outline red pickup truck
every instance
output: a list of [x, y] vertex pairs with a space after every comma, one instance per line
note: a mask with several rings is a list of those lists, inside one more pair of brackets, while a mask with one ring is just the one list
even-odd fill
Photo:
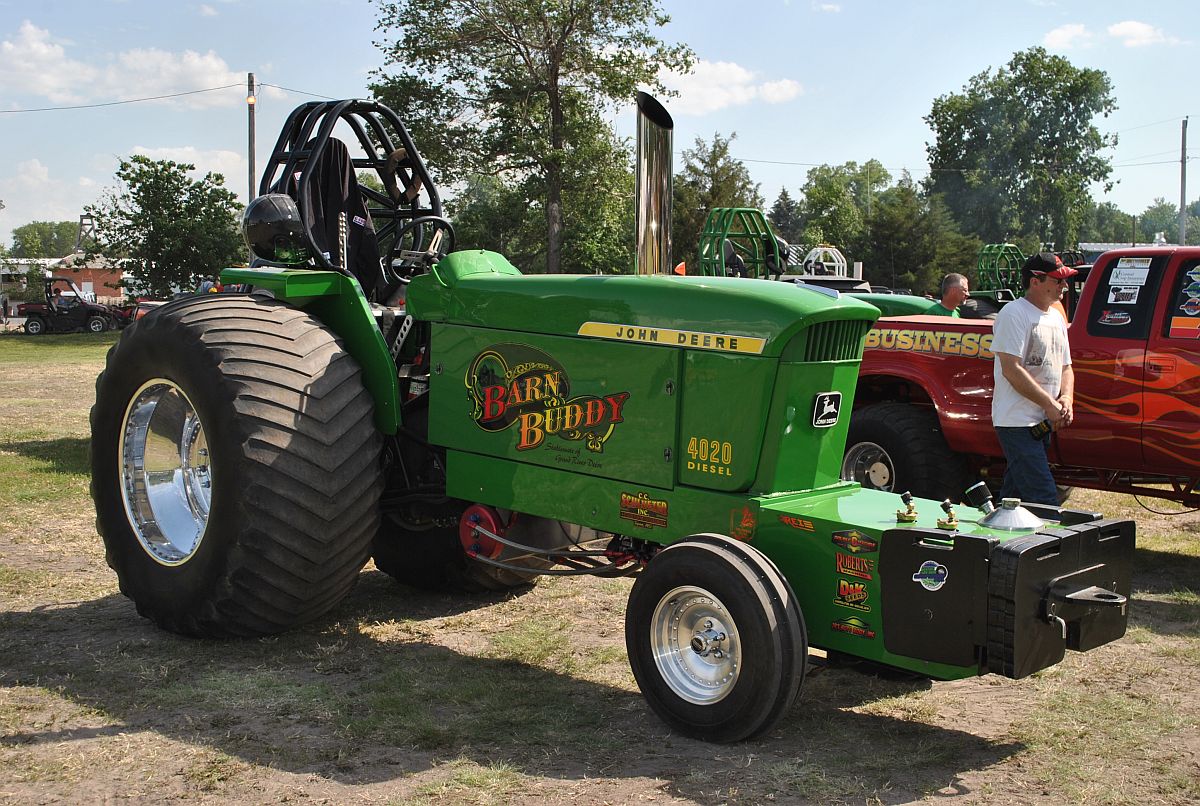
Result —
[[[1069, 337], [1075, 377], [1075, 423], [1052, 436], [1050, 452], [1052, 469], [1060, 487], [1077, 486], [1163, 498], [1194, 506], [1200, 505], [1200, 247], [1121, 248], [1102, 255], [1073, 290]], [[911, 492], [922, 497], [959, 499], [964, 488], [981, 477], [998, 486], [1005, 461], [991, 425], [990, 411], [993, 386], [992, 320], [922, 316], [884, 317], [868, 335], [843, 466], [843, 476], [877, 488]]]

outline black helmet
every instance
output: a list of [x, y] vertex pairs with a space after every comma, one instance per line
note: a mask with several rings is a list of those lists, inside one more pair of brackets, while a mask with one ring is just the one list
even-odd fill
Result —
[[307, 262], [310, 257], [304, 227], [296, 202], [286, 194], [272, 193], [259, 196], [250, 203], [243, 216], [243, 235], [254, 256], [269, 262], [295, 265]]

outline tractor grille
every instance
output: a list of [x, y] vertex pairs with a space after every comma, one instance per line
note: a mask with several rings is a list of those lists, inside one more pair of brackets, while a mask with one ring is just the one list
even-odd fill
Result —
[[817, 323], [808, 328], [804, 357], [805, 362], [861, 360], [865, 335], [871, 326], [871, 322], [852, 320]]

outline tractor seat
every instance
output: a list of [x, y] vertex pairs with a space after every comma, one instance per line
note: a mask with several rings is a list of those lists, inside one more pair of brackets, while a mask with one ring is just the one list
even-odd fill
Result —
[[[303, 165], [303, 174], [311, 174], [302, 197], [300, 190], [299, 175], [295, 172], [287, 177], [284, 188], [274, 190], [289, 194], [296, 200], [305, 224], [311, 232], [315, 246], [334, 266], [341, 263], [338, 217], [341, 212], [345, 214], [347, 233], [347, 268], [356, 277], [369, 301], [384, 292], [384, 279], [380, 263], [380, 251], [374, 226], [357, 181], [356, 174], [347, 146], [337, 138], [329, 138], [325, 148], [318, 153], [314, 164]], [[316, 141], [308, 143], [310, 149]]]

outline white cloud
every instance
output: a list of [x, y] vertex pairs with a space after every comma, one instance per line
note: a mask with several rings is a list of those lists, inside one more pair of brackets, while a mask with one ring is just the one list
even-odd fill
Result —
[[26, 21], [21, 24], [17, 37], [0, 41], [0, 84], [8, 94], [27, 94], [45, 98], [49, 101], [58, 104], [78, 103], [86, 97], [77, 90], [88, 86], [95, 80], [96, 70], [91, 66], [67, 58], [64, 46], [51, 38], [49, 32]]
[[[91, 64], [71, 59], [64, 43], [54, 39], [49, 31], [25, 21], [15, 38], [0, 42], [0, 85], [8, 95], [34, 96], [59, 105], [134, 99], [192, 92], [230, 85], [228, 89], [185, 95], [164, 102], [195, 108], [229, 107], [245, 103], [246, 72], [235, 71], [214, 51], [199, 53], [195, 51], [172, 52], [154, 48], [137, 48], [104, 57], [103, 63]], [[284, 98], [287, 94], [273, 87], [264, 87], [259, 91], [269, 98]]]
[[1089, 47], [1092, 43], [1094, 36], [1084, 24], [1066, 24], [1049, 31], [1043, 38], [1043, 46], [1053, 50], [1065, 50], [1075, 48]]
[[1107, 29], [1108, 35], [1121, 40], [1124, 47], [1139, 47], [1160, 44], [1174, 45], [1180, 44], [1181, 40], [1175, 37], [1166, 35], [1162, 30], [1143, 22], [1129, 20], [1110, 25]]
[[813, 10], [825, 13], [839, 13], [841, 10], [841, 5], [834, 3], [825, 3], [813, 2], [812, 4]]
[[[76, 181], [68, 181], [54, 177], [48, 167], [35, 158], [15, 164], [15, 173], [0, 176], [0, 199], [4, 200], [6, 206], [0, 213], [0, 240], [6, 244], [11, 240], [11, 228], [34, 221], [75, 221], [83, 211], [82, 206], [95, 200], [95, 196], [83, 178]], [[81, 190], [85, 198], [81, 203]]]
[[248, 166], [245, 155], [229, 150], [201, 150], [191, 146], [150, 148], [143, 146], [135, 146], [132, 150], [133, 154], [143, 155], [155, 160], [167, 160], [195, 165], [194, 178], [199, 179], [209, 172], [222, 174], [225, 179], [225, 186], [235, 192], [240, 192], [247, 179]]
[[218, 11], [210, 5], [202, 4], [198, 9], [201, 16], [206, 17], [214, 17], [218, 15]]
[[661, 79], [668, 89], [676, 90], [681, 94], [669, 103], [673, 114], [705, 115], [728, 107], [744, 105], [756, 101], [772, 104], [785, 103], [804, 93], [799, 82], [789, 79], [759, 82], [757, 74], [735, 63], [698, 60], [691, 74], [666, 73]]

